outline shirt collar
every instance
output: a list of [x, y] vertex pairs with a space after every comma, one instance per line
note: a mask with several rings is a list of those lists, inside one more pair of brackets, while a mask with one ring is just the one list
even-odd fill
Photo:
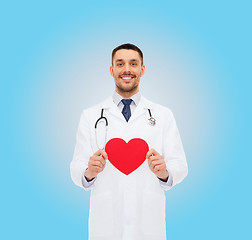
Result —
[[[122, 96], [115, 91], [113, 95], [112, 96], [113, 102], [118, 106], [121, 101], [123, 98]], [[141, 97], [141, 96], [140, 92], [137, 92], [137, 93], [130, 97], [132, 99], [136, 106], [139, 104]]]

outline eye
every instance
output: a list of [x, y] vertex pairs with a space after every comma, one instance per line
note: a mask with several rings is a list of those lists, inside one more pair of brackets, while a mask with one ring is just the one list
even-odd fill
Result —
[[137, 63], [133, 63], [130, 65], [134, 66], [137, 66]]
[[124, 64], [120, 63], [117, 63], [117, 66], [122, 66]]

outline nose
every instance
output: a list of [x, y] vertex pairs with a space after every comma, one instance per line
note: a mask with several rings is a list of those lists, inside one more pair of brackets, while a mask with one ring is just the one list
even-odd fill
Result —
[[124, 66], [124, 72], [129, 73], [130, 73], [130, 67], [129, 63], [126, 63]]

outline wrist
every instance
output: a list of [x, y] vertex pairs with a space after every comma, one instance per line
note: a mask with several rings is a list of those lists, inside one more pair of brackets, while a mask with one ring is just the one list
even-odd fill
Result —
[[84, 174], [84, 178], [85, 177], [87, 181], [89, 181], [93, 180], [96, 176], [91, 173], [90, 172], [88, 168], [87, 168]]
[[165, 172], [165, 173], [156, 177], [160, 178], [159, 179], [165, 182], [167, 182], [169, 175], [168, 170], [167, 172], [167, 168]]

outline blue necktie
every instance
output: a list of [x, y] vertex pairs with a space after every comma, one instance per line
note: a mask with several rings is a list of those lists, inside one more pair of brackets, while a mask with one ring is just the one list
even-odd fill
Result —
[[127, 122], [128, 122], [129, 119], [131, 115], [130, 105], [132, 101], [132, 99], [123, 99], [121, 100], [124, 105], [122, 112], [122, 113], [124, 116]]

